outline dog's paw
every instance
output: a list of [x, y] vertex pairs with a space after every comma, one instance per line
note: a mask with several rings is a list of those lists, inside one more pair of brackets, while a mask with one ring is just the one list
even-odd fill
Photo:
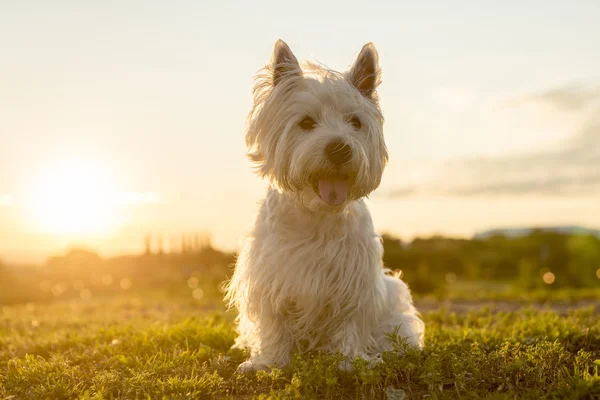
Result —
[[243, 373], [253, 372], [261, 370], [267, 371], [271, 370], [267, 363], [262, 362], [258, 362], [254, 360], [247, 360], [240, 364], [237, 369], [238, 372]]

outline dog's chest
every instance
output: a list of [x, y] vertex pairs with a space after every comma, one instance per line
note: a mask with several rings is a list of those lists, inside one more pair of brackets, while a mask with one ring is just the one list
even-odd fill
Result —
[[263, 206], [255, 227], [249, 257], [253, 266], [252, 278], [255, 284], [253, 288], [268, 296], [275, 309], [314, 320], [324, 313], [332, 315], [353, 312], [361, 302], [365, 302], [365, 290], [373, 286], [382, 269], [381, 261], [382, 251], [381, 243], [374, 230], [369, 213], [363, 203], [356, 203], [344, 214], [322, 216], [302, 210], [285, 202], [281, 195], [271, 192]]
[[278, 269], [271, 284], [275, 290], [285, 296], [295, 312], [308, 311], [318, 314], [345, 311], [353, 307], [357, 297], [355, 293], [371, 283], [375, 271], [382, 268], [378, 248], [378, 243], [373, 236], [365, 235], [360, 232], [308, 232], [288, 230], [284, 232], [273, 232], [279, 246], [272, 246], [267, 250], [272, 252], [268, 257], [273, 261], [269, 263]]

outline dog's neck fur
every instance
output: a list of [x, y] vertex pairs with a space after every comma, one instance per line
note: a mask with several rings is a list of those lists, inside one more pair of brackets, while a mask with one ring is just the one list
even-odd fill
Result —
[[371, 219], [367, 207], [362, 199], [349, 201], [342, 206], [334, 208], [330, 207], [324, 207], [320, 201], [320, 207], [315, 206], [316, 195], [303, 193], [283, 192], [271, 187], [267, 193], [263, 210], [271, 215], [268, 219], [272, 224], [271, 229], [277, 230], [282, 229], [291, 229], [305, 232], [309, 226], [313, 228], [313, 232], [330, 235], [337, 232], [341, 235], [348, 235], [348, 227], [360, 221], [372, 226]]

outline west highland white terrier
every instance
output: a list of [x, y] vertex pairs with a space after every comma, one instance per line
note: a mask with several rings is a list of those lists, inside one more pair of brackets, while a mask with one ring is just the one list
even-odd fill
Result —
[[413, 304], [409, 288], [398, 276], [385, 269], [382, 263], [383, 247], [363, 198], [379, 186], [388, 155], [383, 133], [383, 118], [376, 91], [380, 78], [377, 51], [371, 42], [364, 46], [350, 70], [344, 74], [308, 62], [303, 70], [287, 44], [280, 40], [275, 45], [272, 62], [258, 75], [254, 89], [254, 103], [248, 118], [246, 141], [250, 157], [259, 175], [269, 180], [270, 186], [253, 227], [239, 255], [234, 274], [226, 289], [226, 302], [239, 312], [237, 323], [239, 335], [234, 346], [250, 350], [250, 358], [239, 366], [240, 372], [287, 365], [292, 353], [319, 350], [342, 353], [348, 361], [358, 357], [374, 361], [384, 352], [395, 348], [388, 333], [395, 333], [410, 345], [419, 348], [423, 346], [424, 324]]

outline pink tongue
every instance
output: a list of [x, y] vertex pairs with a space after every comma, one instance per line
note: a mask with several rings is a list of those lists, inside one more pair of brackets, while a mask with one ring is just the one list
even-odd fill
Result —
[[347, 199], [349, 186], [348, 181], [343, 179], [335, 178], [325, 178], [319, 180], [318, 184], [319, 194], [322, 199], [327, 203], [334, 206], [341, 205]]

